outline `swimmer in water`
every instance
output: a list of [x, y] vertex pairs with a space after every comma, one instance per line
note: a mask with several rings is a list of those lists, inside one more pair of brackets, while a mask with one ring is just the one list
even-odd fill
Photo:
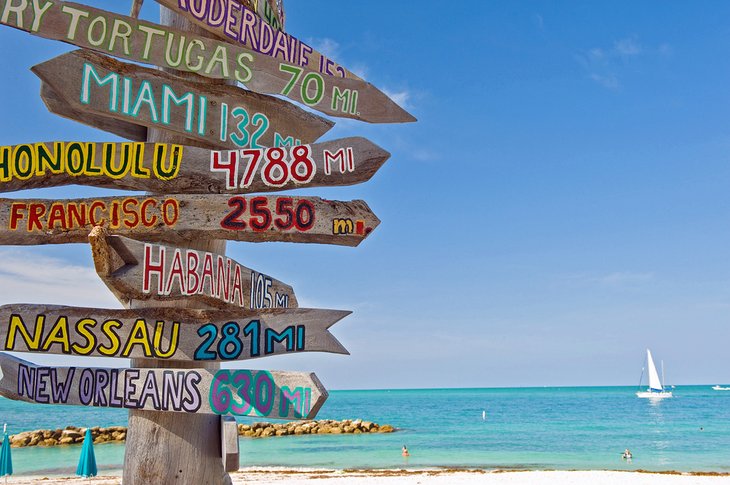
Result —
[[407, 457], [409, 456], [409, 452], [406, 446], [407, 445], [403, 445], [402, 450], [402, 456]]

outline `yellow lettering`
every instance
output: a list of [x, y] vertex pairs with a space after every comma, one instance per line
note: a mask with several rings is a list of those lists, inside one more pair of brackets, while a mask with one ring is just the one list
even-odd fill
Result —
[[144, 355], [147, 357], [152, 357], [148, 333], [147, 332], [147, 326], [144, 319], [138, 319], [135, 323], [135, 325], [131, 332], [128, 340], [122, 354], [123, 357], [129, 357], [131, 350], [134, 345], [142, 345], [144, 350]]
[[34, 336], [31, 338], [21, 317], [15, 314], [11, 316], [5, 347], [5, 350], [14, 350], [15, 344], [15, 337], [18, 331], [25, 342], [26, 347], [30, 350], [37, 350], [39, 347], [45, 321], [45, 315], [38, 315], [36, 318]]
[[42, 350], [47, 352], [53, 344], [61, 344], [63, 353], [70, 354], [70, 347], [68, 335], [68, 324], [67, 317], [61, 315], [54, 326], [51, 330], [43, 345]]
[[106, 356], [112, 356], [118, 353], [120, 346], [120, 341], [119, 336], [115, 333], [114, 328], [118, 328], [122, 326], [121, 322], [114, 320], [107, 320], [102, 326], [102, 332], [109, 339], [110, 345], [107, 347], [99, 345], [98, 352]]
[[95, 347], [96, 339], [93, 333], [86, 328], [89, 327], [93, 327], [98, 323], [94, 320], [89, 318], [85, 318], [78, 321], [76, 325], [76, 332], [84, 338], [86, 339], [87, 345], [83, 347], [76, 343], [72, 344], [72, 349], [74, 353], [81, 355], [89, 355]]

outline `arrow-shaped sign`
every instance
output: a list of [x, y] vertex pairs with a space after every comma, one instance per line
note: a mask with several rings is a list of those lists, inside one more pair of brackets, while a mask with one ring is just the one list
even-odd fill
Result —
[[269, 147], [313, 142], [333, 126], [332, 122], [303, 110], [283, 100], [226, 85], [216, 85], [183, 79], [161, 71], [123, 62], [86, 50], [76, 50], [35, 66], [31, 69], [48, 87], [42, 90], [42, 95], [50, 90], [54, 92], [53, 104], [62, 100], [79, 114], [90, 113], [95, 117], [111, 118], [138, 125], [168, 130], [210, 146], [232, 149]]
[[131, 300], [186, 301], [197, 307], [201, 304], [219, 308], [231, 307], [252, 310], [272, 308], [297, 308], [297, 301], [291, 286], [243, 266], [226, 256], [209, 252], [142, 242], [119, 236], [108, 236], [102, 226], [96, 226], [89, 235], [96, 272], [102, 280], [123, 305], [128, 306]]
[[363, 200], [345, 202], [326, 200], [315, 197], [267, 196], [181, 195], [133, 196], [62, 200], [32, 199], [0, 199], [0, 244], [23, 245], [85, 242], [93, 226], [102, 225], [112, 234], [153, 241], [167, 242], [184, 246], [197, 239], [220, 239], [255, 242], [276, 241], [315, 243], [357, 246], [380, 222]]
[[10, 351], [85, 356], [197, 361], [230, 361], [245, 360], [274, 355], [311, 351], [348, 354], [347, 350], [327, 329], [352, 312], [337, 310], [307, 309], [278, 309], [253, 312], [169, 308], [146, 308], [123, 310], [25, 304], [0, 306], [0, 350]]
[[37, 365], [0, 352], [0, 394], [10, 399], [46, 404], [60, 404], [162, 411], [242, 416], [258, 416], [279, 419], [313, 419], [329, 394], [313, 373], [303, 373], [255, 370], [162, 369], [136, 368], [121, 369], [82, 367], [50, 367]]
[[251, 50], [325, 75], [361, 79], [325, 55], [298, 39], [282, 31], [277, 31], [266, 23], [253, 11], [247, 8], [237, 0], [229, 0], [220, 3], [213, 0], [190, 1], [186, 0], [156, 0], [172, 11], [183, 15], [204, 29], [214, 34], [216, 37], [234, 42]]
[[320, 143], [290, 147], [217, 151], [195, 147], [160, 143], [78, 142], [42, 142], [0, 147], [0, 192], [76, 184], [147, 191], [155, 193], [246, 193], [276, 191], [307, 187], [350, 185], [367, 181], [391, 155], [365, 138], [352, 137]]
[[0, 16], [0, 23], [41, 37], [61, 41], [109, 55], [175, 70], [193, 72], [202, 76], [244, 83], [250, 89], [263, 94], [280, 94], [329, 115], [373, 122], [407, 122], [415, 119], [374, 86], [362, 80], [325, 76], [298, 65], [285, 62], [231, 43], [211, 39], [157, 24], [71, 2], [48, 2], [41, 7], [37, 2], [26, 2], [12, 7], [12, 14]]

